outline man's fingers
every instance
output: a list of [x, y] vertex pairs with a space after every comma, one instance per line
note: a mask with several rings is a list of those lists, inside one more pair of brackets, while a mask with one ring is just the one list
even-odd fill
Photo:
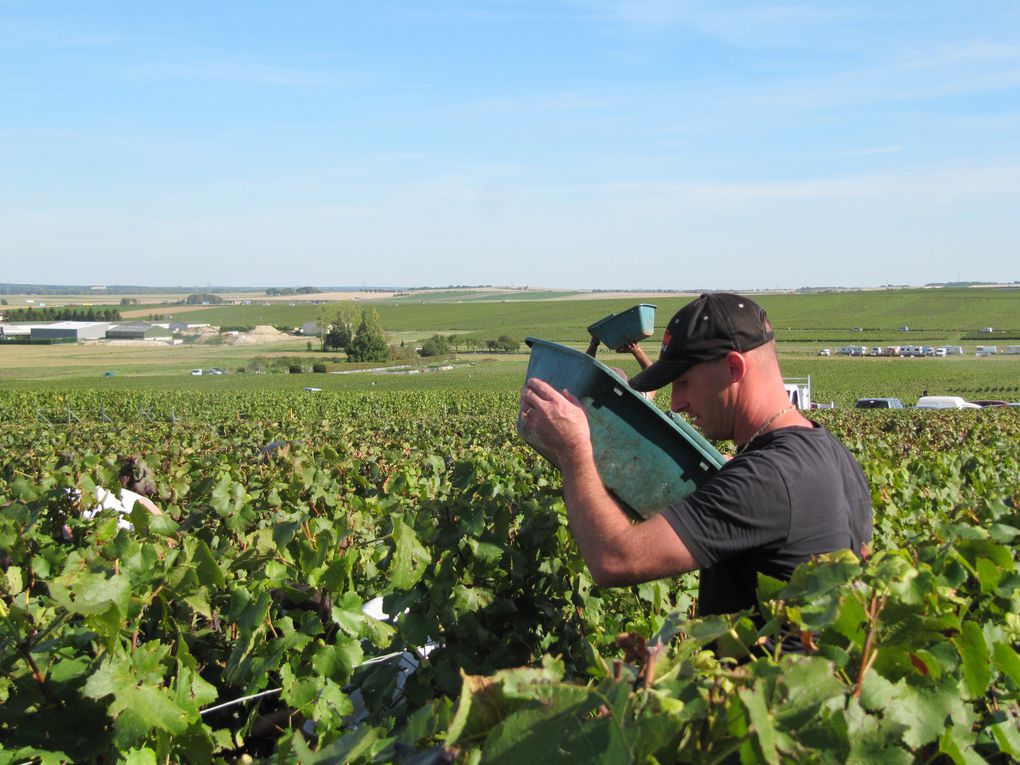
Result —
[[522, 396], [522, 401], [526, 400], [526, 397], [529, 393], [534, 396], [539, 400], [550, 401], [555, 399], [559, 394], [554, 388], [544, 381], [538, 378], [530, 378], [526, 381], [524, 396]]
[[573, 393], [566, 389], [563, 389], [562, 394], [567, 400], [579, 408], [584, 408], [581, 402]]
[[[573, 405], [581, 407], [582, 405], [579, 399], [567, 389], [558, 390], [546, 382], [538, 378], [529, 378], [521, 395], [521, 410], [527, 409], [529, 404], [536, 405], [548, 402], [553, 402], [560, 398], [564, 398]], [[528, 398], [529, 393], [535, 398]]]

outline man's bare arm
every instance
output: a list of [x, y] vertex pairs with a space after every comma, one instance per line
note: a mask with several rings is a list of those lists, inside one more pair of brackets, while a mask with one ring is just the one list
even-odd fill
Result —
[[682, 541], [665, 519], [658, 515], [638, 523], [633, 523], [605, 488], [595, 465], [586, 416], [579, 402], [568, 393], [560, 393], [542, 381], [533, 379], [528, 381], [521, 395], [521, 410], [526, 427], [556, 459], [563, 475], [565, 500], [572, 533], [580, 551], [595, 581], [602, 586], [626, 585], [674, 575], [698, 568], [698, 564]]

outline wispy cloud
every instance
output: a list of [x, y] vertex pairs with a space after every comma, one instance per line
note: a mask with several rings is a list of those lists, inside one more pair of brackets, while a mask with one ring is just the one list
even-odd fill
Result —
[[720, 4], [701, 0], [569, 0], [572, 4], [592, 16], [640, 28], [686, 28], [706, 36], [736, 45], [772, 46], [778, 43], [794, 44], [798, 47], [811, 47], [818, 44], [817, 36], [806, 32], [846, 21], [846, 13], [822, 7], [815, 3], [782, 2], [766, 3], [753, 2]]
[[545, 93], [530, 93], [526, 95], [493, 97], [475, 100], [456, 108], [456, 114], [462, 116], [487, 116], [511, 114], [542, 114], [572, 112], [582, 112], [602, 110], [619, 105], [619, 99], [603, 91], [599, 93], [581, 90], [571, 90]]
[[755, 181], [688, 183], [625, 181], [581, 185], [575, 191], [595, 196], [616, 195], [623, 197], [648, 196], [668, 200], [671, 205], [682, 201], [725, 205], [776, 200], [859, 200], [881, 202], [890, 198], [933, 201], [985, 196], [1020, 195], [1020, 158], [999, 164], [932, 167], [881, 174], [781, 181]]
[[63, 24], [57, 21], [24, 20], [7, 16], [0, 25], [0, 50], [42, 50], [113, 47], [124, 42], [124, 37], [106, 30], [101, 31], [85, 28], [77, 24]]
[[900, 66], [927, 69], [937, 66], [976, 64], [984, 66], [1006, 62], [1016, 64], [1020, 59], [1020, 45], [999, 43], [999, 42], [974, 39], [966, 39], [957, 42], [938, 44], [922, 48], [910, 47], [900, 53], [898, 57]]
[[340, 73], [281, 66], [243, 59], [202, 58], [188, 58], [188, 60], [156, 61], [131, 67], [131, 76], [148, 79], [179, 79], [200, 81], [294, 87], [333, 87], [356, 88], [368, 87], [378, 81], [375, 76], [360, 72]]
[[900, 146], [878, 146], [876, 147], [867, 147], [852, 151], [846, 153], [846, 156], [866, 156], [898, 153], [902, 150]]

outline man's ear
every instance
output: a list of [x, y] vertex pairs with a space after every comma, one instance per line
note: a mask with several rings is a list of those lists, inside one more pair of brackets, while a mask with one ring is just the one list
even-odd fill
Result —
[[740, 352], [732, 351], [726, 354], [726, 359], [729, 378], [730, 383], [737, 383], [742, 381], [748, 372], [749, 365], [748, 361]]

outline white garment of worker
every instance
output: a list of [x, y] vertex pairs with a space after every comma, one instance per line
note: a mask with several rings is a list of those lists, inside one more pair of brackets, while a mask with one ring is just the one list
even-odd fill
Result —
[[135, 529], [125, 516], [129, 516], [136, 502], [143, 496], [122, 487], [118, 496], [104, 488], [97, 486], [96, 491], [98, 505], [82, 511], [82, 520], [90, 520], [103, 510], [113, 510], [120, 514], [118, 521], [118, 527], [131, 531]]

